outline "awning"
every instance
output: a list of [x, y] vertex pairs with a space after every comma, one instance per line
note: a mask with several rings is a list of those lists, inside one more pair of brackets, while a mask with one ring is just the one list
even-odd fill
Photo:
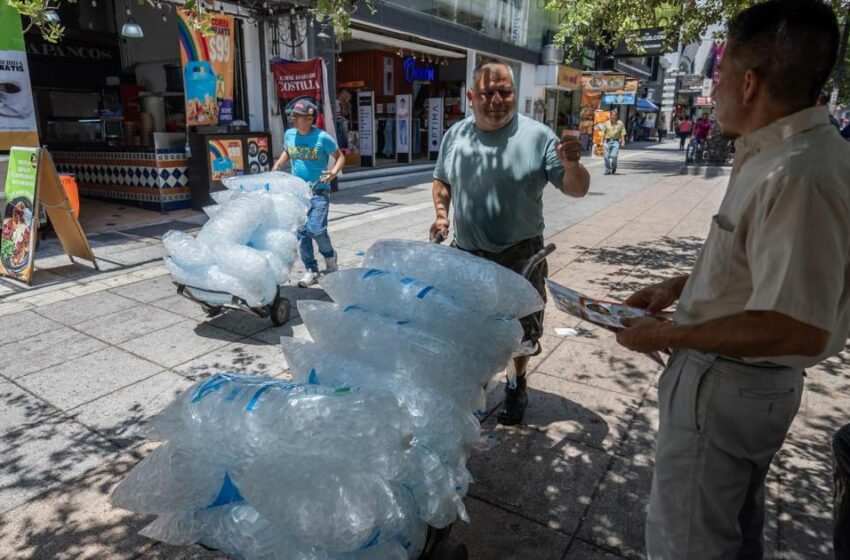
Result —
[[659, 112], [659, 107], [652, 102], [645, 98], [638, 98], [636, 101], [636, 107], [637, 111], [648, 112]]

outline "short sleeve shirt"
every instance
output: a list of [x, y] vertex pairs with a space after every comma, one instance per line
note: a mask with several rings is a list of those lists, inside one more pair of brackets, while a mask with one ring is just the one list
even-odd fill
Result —
[[457, 246], [467, 250], [481, 250], [497, 253], [524, 240], [542, 235], [544, 228], [542, 201], [543, 190], [546, 184], [562, 185], [565, 171], [556, 151], [559, 140], [551, 128], [518, 113], [505, 128], [490, 132], [479, 131], [475, 126], [473, 117], [462, 120], [448, 130], [442, 142], [433, 177], [451, 186], [452, 219]]
[[615, 140], [619, 141], [626, 136], [625, 126], [622, 121], [618, 120], [613, 126], [609, 121], [604, 122], [601, 127], [604, 139], [607, 140]]
[[726, 194], [712, 222], [710, 232], [681, 296], [677, 312], [677, 321], [684, 324], [694, 324], [746, 311], [775, 311], [830, 333], [829, 345], [820, 357], [782, 356], [767, 358], [769, 362], [798, 367], [809, 367], [843, 350], [850, 328], [850, 169], [850, 145], [839, 137], [830, 124], [825, 107], [812, 107], [784, 118], [736, 141], [736, 160]]
[[[330, 157], [338, 148], [337, 144], [331, 136], [317, 127], [313, 127], [310, 133], [305, 135], [299, 134], [297, 129], [293, 128], [286, 130], [284, 137], [284, 148], [287, 152], [291, 161], [293, 174], [309, 183], [317, 181], [328, 167]], [[326, 183], [317, 184], [314, 188], [318, 190], [329, 189], [330, 185]]]

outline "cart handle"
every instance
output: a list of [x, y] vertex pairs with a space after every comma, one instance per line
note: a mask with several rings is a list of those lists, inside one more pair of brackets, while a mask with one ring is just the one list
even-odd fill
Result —
[[540, 265], [545, 258], [550, 254], [555, 251], [556, 247], [554, 243], [550, 243], [533, 255], [526, 263], [522, 270], [521, 275], [527, 279], [528, 279], [535, 268]]

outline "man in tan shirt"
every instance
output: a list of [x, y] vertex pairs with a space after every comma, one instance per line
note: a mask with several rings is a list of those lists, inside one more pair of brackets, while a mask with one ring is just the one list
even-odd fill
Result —
[[618, 341], [630, 349], [644, 352], [670, 348], [675, 351], [659, 381], [660, 422], [646, 531], [647, 555], [652, 560], [761, 558], [763, 554], [764, 480], [774, 454], [779, 450], [800, 404], [804, 370], [843, 349], [850, 325], [850, 148], [834, 132], [824, 107], [812, 107], [836, 60], [838, 29], [834, 12], [819, 0], [771, 0], [744, 11], [729, 23], [728, 41], [715, 93], [717, 119], [725, 136], [737, 139], [735, 164], [726, 193], [692, 273], [636, 292], [626, 303], [658, 311], [679, 300], [675, 325], [644, 318], [618, 334]]
[[625, 126], [622, 121], [618, 119], [618, 114], [616, 109], [612, 109], [609, 114], [609, 121], [601, 124], [600, 126], [603, 137], [603, 154], [605, 169], [605, 175], [615, 174], [617, 169], [617, 164], [619, 149], [625, 146], [626, 131]]

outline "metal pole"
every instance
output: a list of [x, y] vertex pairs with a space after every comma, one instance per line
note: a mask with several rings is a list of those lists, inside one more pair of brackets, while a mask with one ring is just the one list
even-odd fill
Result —
[[266, 50], [266, 46], [265, 22], [260, 19], [259, 24], [260, 62], [261, 76], [262, 100], [263, 130], [269, 131], [269, 108], [268, 89], [267, 74], [269, 70], [267, 66]]
[[829, 107], [830, 113], [834, 112], [837, 102], [844, 75], [845, 60], [847, 52], [848, 42], [848, 38], [850, 35], [850, 8], [848, 8], [848, 12], [845, 16], [844, 28], [842, 36], [834, 77], [833, 89], [831, 94]]

